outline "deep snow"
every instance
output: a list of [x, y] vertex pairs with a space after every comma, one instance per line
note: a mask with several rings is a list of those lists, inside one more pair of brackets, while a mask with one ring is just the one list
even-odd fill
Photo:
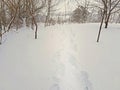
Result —
[[120, 50], [120, 41], [119, 43], [120, 37], [120, 24], [111, 24], [107, 30], [103, 29], [102, 34], [100, 39], [100, 43], [96, 43], [96, 39], [98, 31], [99, 24], [73, 24], [57, 25], [44, 28], [40, 23], [39, 27], [38, 38], [36, 41], [34, 38], [34, 31], [26, 27], [22, 28], [18, 31], [13, 30], [8, 34], [4, 36], [3, 43], [0, 47], [0, 90], [120, 90], [120, 69], [119, 71], [120, 64], [120, 54], [119, 56]]

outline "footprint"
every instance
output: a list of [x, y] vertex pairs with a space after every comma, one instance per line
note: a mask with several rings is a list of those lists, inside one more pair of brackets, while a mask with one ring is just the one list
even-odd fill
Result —
[[55, 76], [59, 78], [63, 78], [61, 77], [64, 76], [65, 72], [65, 68], [64, 64], [60, 63], [59, 64], [57, 67], [56, 65], [56, 69]]
[[69, 61], [72, 65], [72, 66], [76, 68], [76, 70], [77, 70], [81, 68], [79, 62], [77, 62], [77, 60], [75, 56], [71, 54], [69, 54]]
[[56, 84], [52, 85], [53, 86], [49, 89], [52, 90], [60, 90], [60, 88], [58, 84]]
[[72, 47], [75, 52], [78, 52], [78, 48], [76, 44], [75, 43]]
[[89, 76], [87, 72], [85, 71], [81, 71], [81, 76], [80, 76], [82, 80], [82, 83], [84, 87], [84, 90], [92, 90], [92, 84], [90, 80], [89, 81]]
[[60, 81], [61, 80], [57, 77], [55, 76], [52, 78], [54, 82], [59, 83]]
[[57, 51], [53, 57], [53, 61], [56, 62], [59, 60], [60, 60], [61, 54], [61, 50], [58, 51], [58, 53]]

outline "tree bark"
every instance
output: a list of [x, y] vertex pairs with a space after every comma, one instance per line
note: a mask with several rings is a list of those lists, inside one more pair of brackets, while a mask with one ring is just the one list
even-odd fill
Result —
[[103, 12], [103, 14], [100, 26], [98, 35], [97, 40], [97, 42], [99, 42], [101, 33], [103, 23], [105, 15], [105, 12]]
[[107, 16], [105, 23], [105, 28], [108, 28], [108, 25], [111, 14], [111, 12], [109, 12], [109, 14]]

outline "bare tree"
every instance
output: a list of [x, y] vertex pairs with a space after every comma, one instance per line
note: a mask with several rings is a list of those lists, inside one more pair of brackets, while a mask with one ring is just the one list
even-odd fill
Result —
[[[26, 0], [26, 9], [27, 15], [31, 18], [31, 22], [32, 28], [33, 28], [35, 24], [35, 39], [37, 39], [38, 25], [37, 24], [36, 17], [39, 11], [40, 10], [44, 7], [46, 0], [44, 1], [41, 0], [40, 3], [39, 2], [39, 0], [34, 0], [36, 1], [30, 0]], [[41, 4], [40, 6], [37, 6], [38, 3]]]
[[33, 30], [35, 25], [35, 39], [37, 39], [37, 35], [38, 27], [37, 22], [38, 24], [37, 19], [37, 17], [36, 17], [41, 11], [45, 5], [46, 4], [46, 0], [0, 0], [0, 14], [1, 12], [0, 17], [0, 40], [1, 38], [0, 42], [2, 40], [2, 36], [9, 31], [10, 31], [11, 27], [16, 27], [16, 29], [17, 31], [19, 27], [22, 26], [22, 25], [25, 20], [26, 25], [31, 26]]
[[105, 28], [109, 27], [108, 26], [108, 25], [111, 15], [119, 11], [120, 9], [119, 10], [118, 6], [120, 2], [120, 0], [95, 0], [97, 3], [96, 7], [100, 9], [104, 12], [104, 18], [105, 16], [104, 20], [105, 24]]
[[110, 18], [111, 14], [112, 14], [119, 10], [119, 9], [116, 10], [117, 7], [120, 2], [120, 0], [102, 0], [103, 10], [102, 18], [100, 26], [98, 35], [97, 40], [98, 43], [99, 41], [100, 36], [103, 23], [105, 20], [105, 28], [109, 27], [108, 26], [108, 25]]
[[47, 6], [46, 11], [47, 11], [46, 15], [45, 26], [48, 26], [53, 23], [53, 18], [52, 20], [51, 14], [53, 14], [53, 12], [57, 10], [55, 6], [57, 6], [58, 5], [60, 0], [47, 0], [46, 3], [46, 8]]

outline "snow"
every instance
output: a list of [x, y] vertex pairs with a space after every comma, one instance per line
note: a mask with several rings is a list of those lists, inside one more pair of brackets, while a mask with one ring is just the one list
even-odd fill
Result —
[[119, 42], [120, 38], [120, 28], [119, 24], [110, 24], [110, 26], [107, 30], [103, 28], [99, 44], [96, 41], [99, 25], [100, 24], [71, 24], [57, 25], [44, 28], [42, 24], [39, 24], [38, 40], [34, 40], [34, 31], [29, 28], [24, 27], [17, 31], [13, 30], [4, 36], [3, 43], [0, 47], [0, 90], [119, 90], [120, 88], [120, 69], [119, 71], [120, 63], [120, 58], [119, 54], [120, 52], [119, 48], [120, 44]]

